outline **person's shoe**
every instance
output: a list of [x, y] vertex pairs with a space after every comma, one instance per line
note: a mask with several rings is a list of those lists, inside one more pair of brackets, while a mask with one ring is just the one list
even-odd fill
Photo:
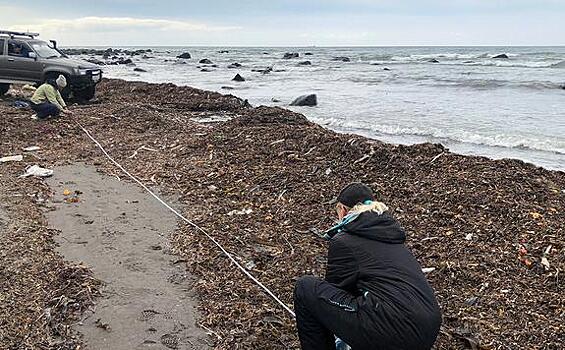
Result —
[[35, 114], [31, 116], [31, 119], [34, 120], [38, 120], [39, 119], [37, 115], [38, 114]]

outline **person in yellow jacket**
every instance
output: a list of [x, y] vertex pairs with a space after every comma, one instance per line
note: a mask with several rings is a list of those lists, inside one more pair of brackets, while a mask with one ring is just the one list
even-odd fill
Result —
[[49, 79], [36, 90], [31, 100], [31, 108], [37, 113], [31, 118], [36, 119], [44, 119], [50, 117], [56, 117], [62, 112], [70, 114], [72, 113], [66, 108], [66, 104], [59, 92], [67, 86], [67, 82], [65, 76], [59, 75], [57, 79]]

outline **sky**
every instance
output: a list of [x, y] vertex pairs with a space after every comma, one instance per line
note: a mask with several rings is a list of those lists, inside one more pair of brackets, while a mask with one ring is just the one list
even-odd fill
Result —
[[299, 46], [420, 46], [531, 45], [565, 45], [565, 0], [301, 0], [278, 1], [274, 0], [60, 0], [26, 0], [10, 1], [0, 0], [0, 29], [38, 31], [43, 39], [57, 39], [60, 46]]

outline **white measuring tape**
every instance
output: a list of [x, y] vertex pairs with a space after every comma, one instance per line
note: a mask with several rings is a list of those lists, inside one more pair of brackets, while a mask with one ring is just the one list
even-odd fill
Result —
[[112, 158], [100, 143], [79, 123], [75, 119], [75, 122], [79, 127], [97, 146], [112, 163], [149, 193], [158, 201], [181, 219], [202, 233], [216, 245], [245, 275], [260, 287], [279, 304], [295, 319], [295, 312], [284, 303], [262, 283], [248, 271], [215, 239], [205, 230], [185, 217], [180, 213], [164, 201], [134, 176], [128, 172], [125, 168]]

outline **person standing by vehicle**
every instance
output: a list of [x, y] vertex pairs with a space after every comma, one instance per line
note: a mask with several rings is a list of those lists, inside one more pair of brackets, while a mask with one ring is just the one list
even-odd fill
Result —
[[301, 277], [296, 283], [294, 298], [297, 325], [300, 342], [303, 350], [336, 350], [336, 343], [342, 348], [345, 341], [353, 350], [390, 349], [428, 350], [433, 346], [441, 326], [441, 313], [433, 291], [414, 256], [404, 245], [406, 234], [399, 224], [389, 213], [386, 205], [375, 200], [372, 190], [363, 183], [352, 183], [344, 188], [338, 196], [336, 210], [341, 223], [326, 232], [325, 238], [330, 239], [325, 280], [310, 276]]
[[61, 95], [59, 90], [63, 90], [67, 85], [66, 77], [60, 74], [57, 79], [49, 79], [36, 90], [31, 100], [31, 108], [37, 113], [31, 118], [36, 119], [42, 119], [59, 116], [61, 112], [72, 114], [67, 108], [66, 104]]

